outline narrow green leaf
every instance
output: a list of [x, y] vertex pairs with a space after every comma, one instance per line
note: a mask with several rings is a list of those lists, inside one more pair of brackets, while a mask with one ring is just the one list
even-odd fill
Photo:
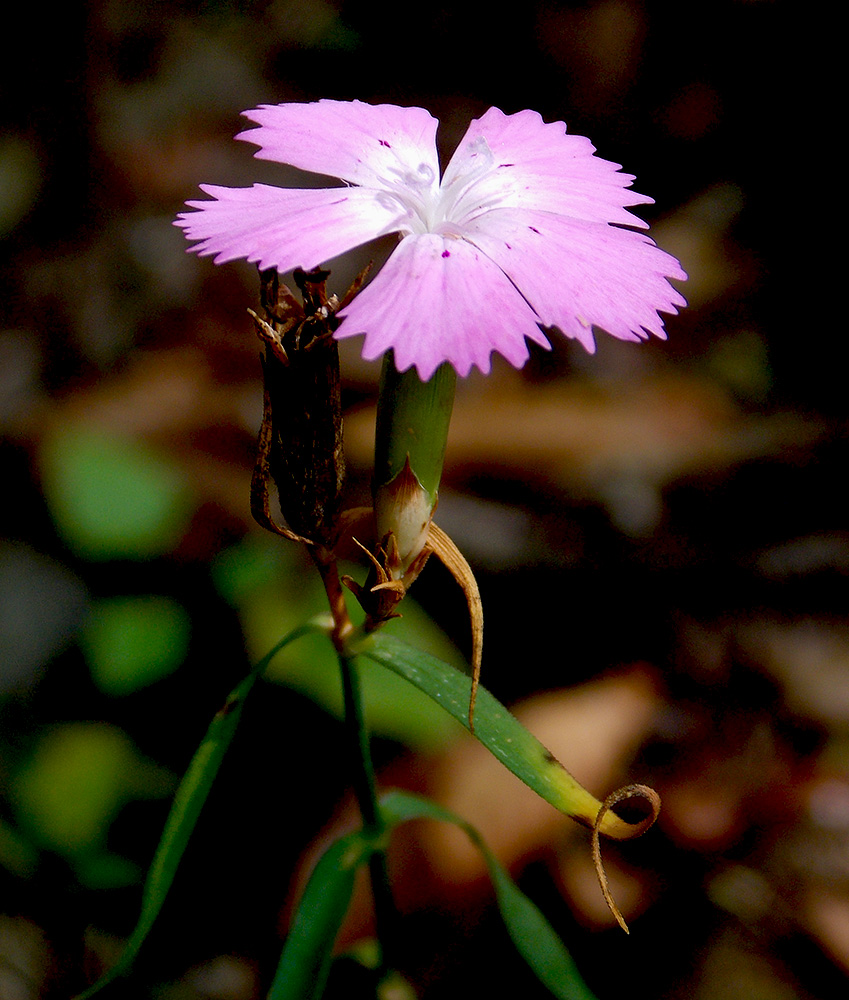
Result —
[[275, 646], [233, 690], [213, 719], [178, 788], [143, 889], [140, 918], [119, 961], [103, 978], [79, 996], [77, 1000], [89, 1000], [110, 983], [124, 975], [131, 966], [160, 912], [174, 879], [177, 869], [226, 752], [235, 734], [247, 696], [274, 656], [287, 645], [307, 633], [324, 630], [323, 626], [313, 621], [291, 632]]
[[[474, 735], [496, 758], [544, 799], [568, 816], [591, 828], [602, 806], [524, 726], [484, 688], [479, 687], [475, 715]], [[416, 649], [381, 631], [373, 634], [361, 643], [357, 651], [403, 677], [431, 697], [456, 719], [467, 727], [471, 678], [431, 655]], [[644, 824], [628, 824], [609, 810], [602, 820], [601, 832], [615, 839], [627, 839], [646, 828]]]
[[450, 811], [426, 799], [406, 793], [395, 791], [381, 797], [381, 809], [386, 823], [393, 825], [409, 820], [423, 818], [453, 823], [465, 832], [484, 857], [492, 880], [501, 917], [516, 948], [541, 982], [560, 1000], [595, 1000], [594, 996], [583, 981], [571, 956], [540, 910], [517, 886], [492, 852], [488, 848], [475, 828]]
[[312, 874], [302, 897], [268, 996], [268, 1000], [320, 1000], [328, 977], [334, 944], [351, 899], [357, 869], [368, 861], [376, 846], [374, 840], [361, 830], [346, 836], [335, 842], [321, 857]]

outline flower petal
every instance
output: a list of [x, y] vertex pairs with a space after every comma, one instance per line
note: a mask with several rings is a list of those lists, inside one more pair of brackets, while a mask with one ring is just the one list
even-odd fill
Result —
[[476, 365], [483, 373], [489, 372], [491, 352], [498, 352], [517, 368], [529, 357], [525, 337], [547, 348], [548, 342], [537, 325], [537, 317], [503, 272], [483, 253], [466, 241], [430, 234], [405, 237], [374, 280], [345, 309], [337, 338], [366, 333], [363, 357], [373, 360], [392, 348], [399, 372], [415, 365], [423, 381], [429, 379], [440, 364], [447, 361], [464, 377]]
[[[527, 110], [508, 116], [494, 107], [471, 123], [445, 171], [443, 189], [454, 189], [456, 201], [450, 214], [455, 221], [464, 222], [493, 207], [511, 207], [550, 211], [593, 222], [616, 223], [644, 228], [648, 225], [624, 207], [653, 201], [629, 189], [635, 177], [621, 172], [621, 166], [594, 155], [595, 150], [588, 138], [567, 134], [564, 122], [545, 124], [538, 113]], [[481, 150], [488, 147], [491, 152], [490, 169], [480, 171]]]
[[437, 189], [439, 181], [439, 165], [435, 139], [438, 122], [424, 108], [404, 108], [391, 105], [371, 105], [357, 101], [321, 100], [317, 102], [267, 105], [245, 112], [244, 116], [261, 127], [241, 132], [237, 137], [260, 146], [256, 157], [290, 165], [305, 170], [340, 178], [355, 184], [376, 188], [394, 187], [399, 184]]
[[502, 268], [536, 311], [543, 326], [555, 326], [570, 337], [580, 340], [590, 351], [594, 349], [591, 326], [599, 326], [620, 340], [645, 340], [650, 333], [664, 340], [666, 336], [659, 311], [675, 314], [687, 302], [669, 283], [667, 278], [686, 279], [676, 259], [659, 249], [645, 234], [542, 212], [502, 209], [484, 214], [465, 227], [466, 237]]
[[374, 190], [346, 187], [327, 189], [285, 189], [258, 184], [250, 188], [202, 186], [202, 190], [217, 200], [187, 202], [198, 211], [179, 214], [175, 224], [183, 228], [188, 239], [202, 241], [191, 249], [202, 255], [215, 254], [215, 263], [244, 258], [263, 269], [273, 267], [282, 273], [300, 267], [308, 270], [374, 238], [399, 229], [404, 210], [399, 203]]

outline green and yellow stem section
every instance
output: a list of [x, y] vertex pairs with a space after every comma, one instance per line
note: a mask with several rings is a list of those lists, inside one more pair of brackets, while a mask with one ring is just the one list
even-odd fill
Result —
[[456, 373], [450, 365], [442, 364], [428, 381], [422, 381], [414, 367], [402, 373], [395, 368], [393, 353], [389, 352], [384, 358], [378, 405], [373, 489], [377, 536], [381, 541], [391, 534], [397, 547], [397, 564], [391, 568], [395, 579], [401, 578], [425, 546], [432, 514], [436, 506], [456, 385]]

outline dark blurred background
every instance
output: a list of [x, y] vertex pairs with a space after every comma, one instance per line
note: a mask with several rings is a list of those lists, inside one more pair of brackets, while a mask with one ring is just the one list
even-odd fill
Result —
[[[440, 119], [443, 156], [485, 108], [532, 109], [592, 139], [600, 154], [635, 173], [655, 239], [687, 269], [689, 309], [668, 321], [669, 342], [634, 346], [599, 335], [596, 356], [560, 339], [517, 373], [497, 360], [490, 378], [473, 375], [460, 386], [438, 517], [478, 572], [486, 616], [484, 679], [598, 796], [627, 780], [650, 782], [665, 800], [659, 825], [642, 840], [607, 852], [613, 889], [633, 927], [630, 939], [612, 927], [590, 869], [588, 838], [481, 759], [456, 725], [374, 668], [365, 679], [384, 780], [430, 793], [476, 822], [561, 933], [600, 1000], [635, 989], [664, 1000], [786, 1000], [843, 995], [849, 962], [849, 667], [844, 369], [832, 356], [833, 326], [794, 293], [813, 267], [808, 218], [792, 153], [807, 122], [804, 42], [788, 43], [787, 6], [765, 0], [548, 2], [406, 5], [319, 0], [111, 2], [19, 7], [19, 26], [3, 33], [0, 160], [0, 444], [3, 509], [0, 572], [0, 998], [71, 997], [114, 960], [138, 913], [140, 887], [177, 781], [225, 694], [286, 630], [323, 608], [302, 553], [261, 532], [249, 519], [248, 488], [261, 409], [260, 351], [246, 311], [258, 298], [256, 270], [192, 257], [172, 219], [201, 182], [243, 185], [285, 177], [233, 139], [242, 111], [262, 103], [338, 98], [425, 106]], [[347, 814], [338, 686], [327, 649], [306, 642], [279, 662], [247, 715], [137, 976], [117, 996], [177, 1000], [248, 1000], [265, 994], [286, 931], [287, 901], [312, 843]], [[546, 996], [505, 942], [479, 865], [454, 842], [426, 829], [407, 835], [393, 856], [405, 926], [405, 972], [422, 997], [465, 997], [471, 989]], [[469, 642], [463, 599], [443, 569], [428, 566], [395, 633], [459, 661]], [[377, 370], [346, 340], [343, 362], [351, 504], [367, 498]], [[344, 940], [369, 934], [368, 906], [357, 903]], [[330, 265], [340, 293], [364, 255]]]

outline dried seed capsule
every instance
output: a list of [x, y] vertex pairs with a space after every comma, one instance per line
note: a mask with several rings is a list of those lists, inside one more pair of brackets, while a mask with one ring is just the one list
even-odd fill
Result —
[[332, 335], [337, 323], [334, 316], [338, 303], [325, 293], [329, 271], [317, 269], [311, 272], [296, 271], [294, 276], [303, 297], [303, 305], [296, 300], [273, 270], [261, 273], [263, 317], [255, 316], [258, 333], [267, 346], [263, 364], [266, 398], [266, 419], [271, 425], [264, 428], [268, 451], [266, 461], [278, 490], [281, 510], [291, 530], [317, 543], [330, 546], [334, 538], [345, 471], [342, 431], [341, 394], [338, 348]]

